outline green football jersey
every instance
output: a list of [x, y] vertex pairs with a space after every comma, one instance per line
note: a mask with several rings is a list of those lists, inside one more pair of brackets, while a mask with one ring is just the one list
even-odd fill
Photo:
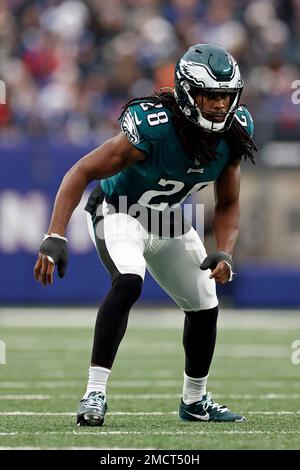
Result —
[[[108, 178], [101, 180], [101, 187], [104, 193], [110, 197], [127, 196], [129, 203], [133, 204], [137, 203], [153, 209], [164, 210], [168, 207], [178, 207], [190, 195], [217, 180], [223, 170], [230, 161], [230, 153], [228, 144], [222, 135], [216, 148], [219, 156], [208, 165], [196, 165], [188, 156], [174, 127], [170, 111], [160, 103], [142, 101], [131, 104], [122, 115], [121, 128], [131, 143], [137, 148], [145, 153], [147, 157], [145, 161], [138, 161], [131, 166]], [[239, 107], [235, 116], [252, 137], [253, 131], [253, 122], [249, 111], [244, 107]]]

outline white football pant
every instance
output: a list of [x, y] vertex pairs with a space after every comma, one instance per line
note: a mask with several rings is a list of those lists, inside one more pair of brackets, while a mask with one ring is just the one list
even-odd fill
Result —
[[137, 274], [144, 279], [146, 268], [157, 282], [169, 295], [183, 311], [194, 311], [210, 309], [218, 305], [215, 282], [213, 279], [209, 279], [210, 270], [202, 271], [199, 266], [207, 255], [203, 244], [195, 229], [191, 228], [188, 232], [180, 237], [165, 239], [161, 239], [145, 230], [138, 220], [124, 213], [105, 214], [98, 222], [94, 229], [91, 216], [88, 212], [88, 227], [90, 235], [95, 245], [101, 260], [113, 278], [120, 274]]

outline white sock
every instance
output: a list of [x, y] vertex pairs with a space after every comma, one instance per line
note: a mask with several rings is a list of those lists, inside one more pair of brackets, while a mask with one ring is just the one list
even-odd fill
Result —
[[200, 378], [193, 378], [188, 376], [184, 373], [183, 396], [183, 402], [187, 405], [201, 400], [206, 393], [206, 387], [208, 376]]
[[106, 396], [106, 387], [109, 375], [111, 371], [108, 369], [102, 367], [96, 366], [90, 366], [89, 369], [89, 375], [87, 387], [86, 392], [83, 397], [84, 399], [88, 397], [89, 393], [93, 391], [99, 391], [105, 394]]

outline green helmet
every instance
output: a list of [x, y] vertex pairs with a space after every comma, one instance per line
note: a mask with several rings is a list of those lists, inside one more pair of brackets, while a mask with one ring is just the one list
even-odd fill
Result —
[[[243, 83], [237, 63], [231, 55], [224, 48], [214, 44], [199, 44], [191, 47], [187, 50], [176, 64], [175, 73], [175, 98], [180, 109], [187, 118], [207, 131], [220, 132], [226, 131], [231, 125], [236, 110], [239, 105], [240, 98], [243, 88]], [[215, 122], [204, 117], [202, 113], [203, 109], [196, 105], [195, 96], [200, 93], [208, 94], [212, 97], [215, 92], [217, 97], [221, 94], [229, 94], [230, 98], [230, 103], [228, 111], [224, 115], [224, 120], [221, 122]]]

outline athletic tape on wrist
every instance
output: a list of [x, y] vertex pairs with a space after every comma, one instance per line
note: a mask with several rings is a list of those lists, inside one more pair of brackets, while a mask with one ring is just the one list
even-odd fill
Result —
[[44, 234], [44, 236], [43, 241], [44, 241], [48, 238], [50, 237], [57, 238], [61, 239], [67, 242], [68, 241], [67, 238], [55, 233], [51, 233], [49, 234]]

